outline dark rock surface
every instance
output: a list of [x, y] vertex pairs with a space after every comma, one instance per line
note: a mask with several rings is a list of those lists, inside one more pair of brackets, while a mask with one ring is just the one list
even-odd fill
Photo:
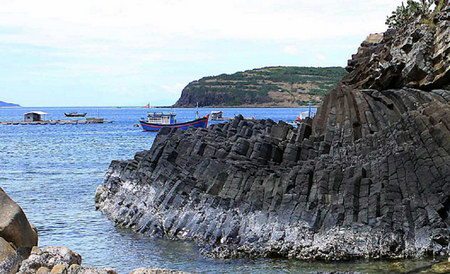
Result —
[[436, 16], [434, 25], [412, 24], [401, 30], [386, 32], [380, 42], [364, 42], [349, 62], [349, 73], [338, 87], [329, 93], [311, 125], [306, 123], [296, 128], [282, 122], [245, 120], [239, 116], [229, 123], [184, 132], [164, 130], [160, 132], [151, 149], [137, 153], [132, 161], [112, 161], [105, 182], [96, 191], [96, 205], [120, 226], [129, 227], [138, 232], [178, 239], [191, 239], [203, 246], [205, 254], [220, 257], [255, 256], [334, 260], [361, 258], [401, 258], [449, 254], [450, 176], [450, 82], [449, 71], [450, 47], [448, 42], [450, 29], [450, 8]]

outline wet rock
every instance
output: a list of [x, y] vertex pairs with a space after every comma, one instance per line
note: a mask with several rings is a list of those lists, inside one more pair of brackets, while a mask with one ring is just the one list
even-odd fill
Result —
[[42, 248], [34, 247], [29, 258], [23, 261], [18, 273], [34, 274], [35, 273], [46, 274], [50, 273], [55, 274], [115, 274], [118, 272], [110, 268], [102, 268], [83, 266], [81, 264], [82, 259], [80, 255], [65, 247], [46, 247]]
[[38, 237], [36, 231], [32, 227], [28, 221], [27, 218], [21, 208], [0, 188], [0, 236], [7, 241], [13, 243], [16, 248], [28, 250], [37, 245], [38, 241]]

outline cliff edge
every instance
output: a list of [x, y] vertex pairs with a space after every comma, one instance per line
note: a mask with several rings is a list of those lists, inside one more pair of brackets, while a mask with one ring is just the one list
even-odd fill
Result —
[[173, 107], [195, 107], [197, 104], [202, 107], [208, 106], [211, 107], [223, 106], [234, 107], [297, 107], [301, 105], [307, 105], [309, 101], [315, 104], [321, 103], [324, 96], [330, 90], [335, 87], [346, 73], [343, 67], [293, 67], [280, 66], [276, 67], [267, 67], [244, 71], [231, 74], [222, 74], [217, 76], [205, 77], [190, 83], [182, 90], [181, 96]]
[[182, 131], [161, 131], [150, 150], [137, 153], [133, 160], [112, 162], [104, 182], [96, 191], [96, 206], [119, 225], [143, 233], [178, 239], [190, 239], [202, 246], [205, 254], [218, 257], [258, 256], [334, 260], [361, 258], [399, 258], [448, 255], [450, 232], [450, 73], [450, 7], [435, 16], [433, 24], [423, 24], [418, 21], [403, 28], [368, 37], [349, 62], [347, 69], [349, 73], [325, 99], [315, 119], [296, 128], [282, 122], [246, 120], [239, 116], [229, 123], [214, 125], [206, 129]]

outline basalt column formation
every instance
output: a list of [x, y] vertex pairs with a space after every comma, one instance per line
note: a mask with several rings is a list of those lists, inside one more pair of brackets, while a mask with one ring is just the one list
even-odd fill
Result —
[[450, 11], [449, 7], [435, 16], [433, 23], [425, 24], [419, 20], [403, 28], [369, 36], [349, 62], [347, 69], [349, 73], [335, 89], [330, 92], [313, 121], [307, 121], [297, 128], [282, 122], [267, 120], [245, 120], [240, 115], [229, 123], [214, 125], [206, 129], [182, 131], [161, 130], [151, 149], [137, 153], [133, 160], [112, 162], [104, 182], [96, 191], [96, 206], [120, 226], [129, 227], [138, 232], [176, 239], [190, 239], [202, 246], [205, 254], [218, 257], [235, 257], [244, 256], [334, 260], [360, 258], [401, 258], [448, 254], [449, 243], [450, 185]]

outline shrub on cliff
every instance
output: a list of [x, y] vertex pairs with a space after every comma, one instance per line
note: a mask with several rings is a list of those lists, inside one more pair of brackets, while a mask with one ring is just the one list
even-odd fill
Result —
[[444, 7], [449, 5], [449, 0], [420, 0], [422, 1], [407, 0], [406, 5], [402, 2], [391, 15], [387, 17], [386, 24], [391, 28], [397, 29], [405, 26], [413, 22], [417, 17], [422, 17], [422, 23], [431, 23], [434, 14], [442, 10]]

